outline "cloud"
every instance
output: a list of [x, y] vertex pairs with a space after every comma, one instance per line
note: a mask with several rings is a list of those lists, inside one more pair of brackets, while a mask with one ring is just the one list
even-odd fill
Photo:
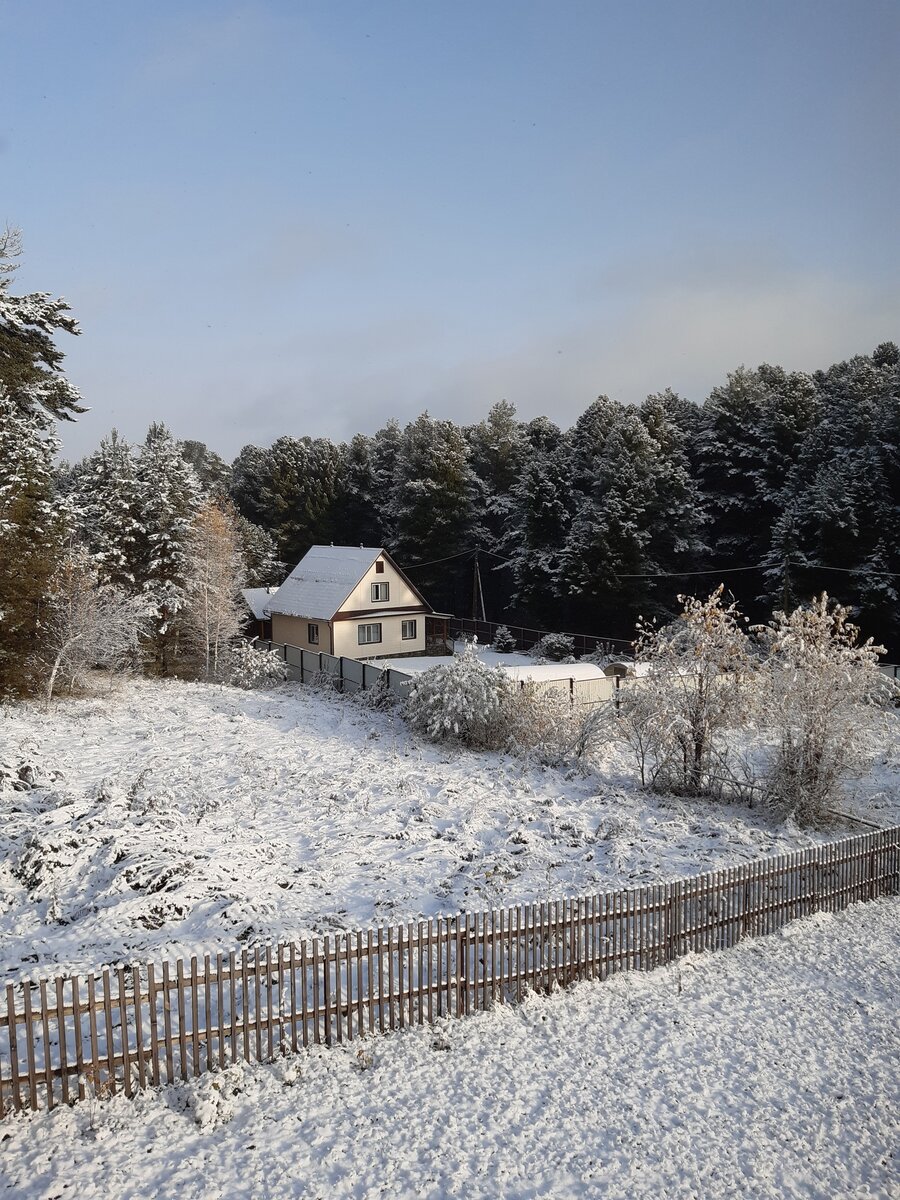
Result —
[[640, 402], [647, 394], [670, 387], [699, 402], [736, 367], [771, 362], [793, 370], [814, 370], [858, 353], [869, 353], [881, 340], [896, 340], [900, 331], [900, 294], [822, 274], [772, 270], [731, 276], [720, 268], [707, 272], [698, 267], [680, 282], [667, 270], [659, 277], [637, 271], [618, 292], [618, 303], [598, 305], [591, 318], [511, 348], [504, 354], [478, 361], [460, 363], [422, 396], [433, 410], [457, 408], [459, 419], [478, 415], [497, 399], [509, 398], [527, 418], [544, 412], [563, 425], [570, 423], [600, 393], [625, 401]]

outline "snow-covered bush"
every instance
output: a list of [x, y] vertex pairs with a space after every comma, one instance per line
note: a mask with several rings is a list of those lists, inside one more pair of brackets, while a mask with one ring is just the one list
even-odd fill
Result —
[[45, 700], [48, 706], [60, 681], [72, 691], [97, 666], [112, 672], [124, 672], [140, 664], [140, 640], [149, 625], [150, 610], [145, 598], [131, 596], [111, 585], [101, 585], [87, 551], [74, 546], [67, 549], [49, 583], [43, 607], [36, 659], [43, 678]]
[[506, 740], [505, 747], [513, 753], [552, 766], [558, 766], [576, 757], [576, 746], [581, 724], [581, 716], [568, 695], [552, 688], [541, 688], [531, 681], [522, 686], [516, 685], [501, 701], [501, 718]]
[[752, 693], [749, 677], [755, 666], [748, 637], [740, 626], [744, 620], [734, 604], [722, 605], [722, 585], [705, 600], [682, 596], [683, 613], [663, 629], [640, 621], [635, 645], [637, 662], [649, 666], [646, 674], [621, 690], [619, 701], [621, 735], [634, 752], [644, 782], [685, 795], [701, 795], [717, 789], [729, 773], [726, 734], [743, 721], [749, 711]]
[[247, 689], [263, 688], [272, 686], [285, 680], [287, 675], [287, 667], [281, 655], [277, 651], [258, 649], [243, 640], [228, 649], [227, 656], [226, 681], [235, 686]]
[[762, 716], [776, 740], [765, 772], [766, 800], [779, 815], [792, 814], [798, 821], [809, 822], [821, 818], [839, 798], [843, 780], [866, 765], [872, 754], [872, 734], [895, 690], [891, 681], [878, 670], [878, 656], [886, 652], [871, 640], [859, 643], [859, 630], [848, 621], [849, 609], [838, 604], [830, 605], [825, 593], [806, 607], [798, 607], [791, 613], [776, 612], [770, 625], [756, 628], [767, 655], [761, 678]]
[[412, 681], [408, 692], [405, 713], [411, 727], [436, 742], [457, 741], [465, 745], [487, 749], [501, 749], [507, 744], [508, 738], [501, 714], [502, 701], [514, 691], [513, 680], [500, 668], [487, 666], [477, 657], [476, 646], [467, 645], [465, 652], [423, 672]]
[[505, 625], [499, 625], [495, 632], [492, 647], [494, 651], [505, 654], [515, 652], [517, 643], [515, 638], [510, 631]]
[[541, 638], [531, 649], [530, 654], [536, 659], [544, 659], [556, 662], [574, 662], [574, 639], [568, 635], [556, 633], [550, 633]]

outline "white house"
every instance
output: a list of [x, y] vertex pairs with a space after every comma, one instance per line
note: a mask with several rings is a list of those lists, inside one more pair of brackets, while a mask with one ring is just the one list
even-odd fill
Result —
[[425, 617], [434, 618], [433, 610], [383, 548], [314, 545], [265, 605], [272, 620], [272, 641], [356, 659], [424, 653], [426, 642]]

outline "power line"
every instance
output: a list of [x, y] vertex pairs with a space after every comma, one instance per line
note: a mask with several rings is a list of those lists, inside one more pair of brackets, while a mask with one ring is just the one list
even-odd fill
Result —
[[[700, 570], [651, 573], [630, 573], [612, 572], [617, 579], [650, 579], [683, 578], [722, 575], [763, 570], [777, 570], [781, 565], [793, 568], [854, 574], [859, 573], [859, 568], [846, 568], [798, 562], [788, 559], [773, 563], [761, 563], [743, 566], [724, 566]], [[404, 567], [405, 571], [482, 553], [489, 555], [508, 565], [513, 565], [513, 561], [491, 550], [479, 546], [440, 559], [414, 564], [410, 567]], [[868, 569], [869, 574], [894, 578], [900, 578], [900, 573], [880, 570]]]
[[477, 550], [467, 550], [446, 557], [410, 565], [402, 567], [404, 571], [445, 562], [477, 553]]

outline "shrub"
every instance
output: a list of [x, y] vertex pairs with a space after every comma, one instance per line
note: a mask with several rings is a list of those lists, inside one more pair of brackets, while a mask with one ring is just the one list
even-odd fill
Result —
[[496, 652], [505, 654], [515, 652], [517, 644], [516, 639], [505, 625], [499, 625], [495, 632], [492, 647]]
[[287, 667], [280, 654], [273, 650], [261, 650], [242, 640], [229, 648], [226, 657], [226, 682], [238, 687], [249, 689], [270, 687], [285, 680], [287, 676]]
[[754, 668], [748, 637], [741, 628], [742, 619], [735, 604], [722, 605], [722, 585], [705, 600], [680, 596], [684, 612], [665, 628], [640, 622], [636, 644], [636, 661], [648, 664], [651, 670], [620, 693], [620, 730], [635, 754], [644, 782], [687, 795], [700, 795], [716, 789], [728, 772], [726, 733], [740, 723], [749, 712], [751, 689], [746, 677]]
[[574, 639], [568, 635], [555, 633], [550, 633], [541, 638], [529, 652], [535, 659], [545, 659], [557, 662], [574, 662]]
[[807, 607], [798, 607], [789, 615], [776, 611], [771, 625], [756, 628], [767, 655], [762, 677], [762, 700], [764, 719], [776, 738], [764, 777], [768, 803], [781, 816], [790, 814], [803, 823], [823, 817], [840, 796], [842, 780], [864, 767], [871, 754], [871, 732], [894, 691], [891, 681], [878, 670], [878, 657], [886, 651], [869, 640], [860, 645], [858, 629], [848, 621], [849, 609], [837, 604], [831, 607], [825, 593]]
[[534, 682], [526, 682], [524, 686], [514, 686], [511, 692], [503, 698], [501, 705], [501, 717], [506, 739], [505, 748], [523, 757], [534, 758], [548, 766], [559, 766], [577, 756], [577, 744], [582, 718], [568, 695], [554, 688], [539, 688]]
[[501, 668], [488, 666], [478, 659], [475, 645], [468, 645], [464, 653], [426, 671], [413, 680], [408, 691], [405, 713], [409, 725], [435, 742], [457, 741], [465, 745], [487, 749], [503, 749], [508, 741], [501, 717], [501, 703], [514, 689], [513, 681]]

